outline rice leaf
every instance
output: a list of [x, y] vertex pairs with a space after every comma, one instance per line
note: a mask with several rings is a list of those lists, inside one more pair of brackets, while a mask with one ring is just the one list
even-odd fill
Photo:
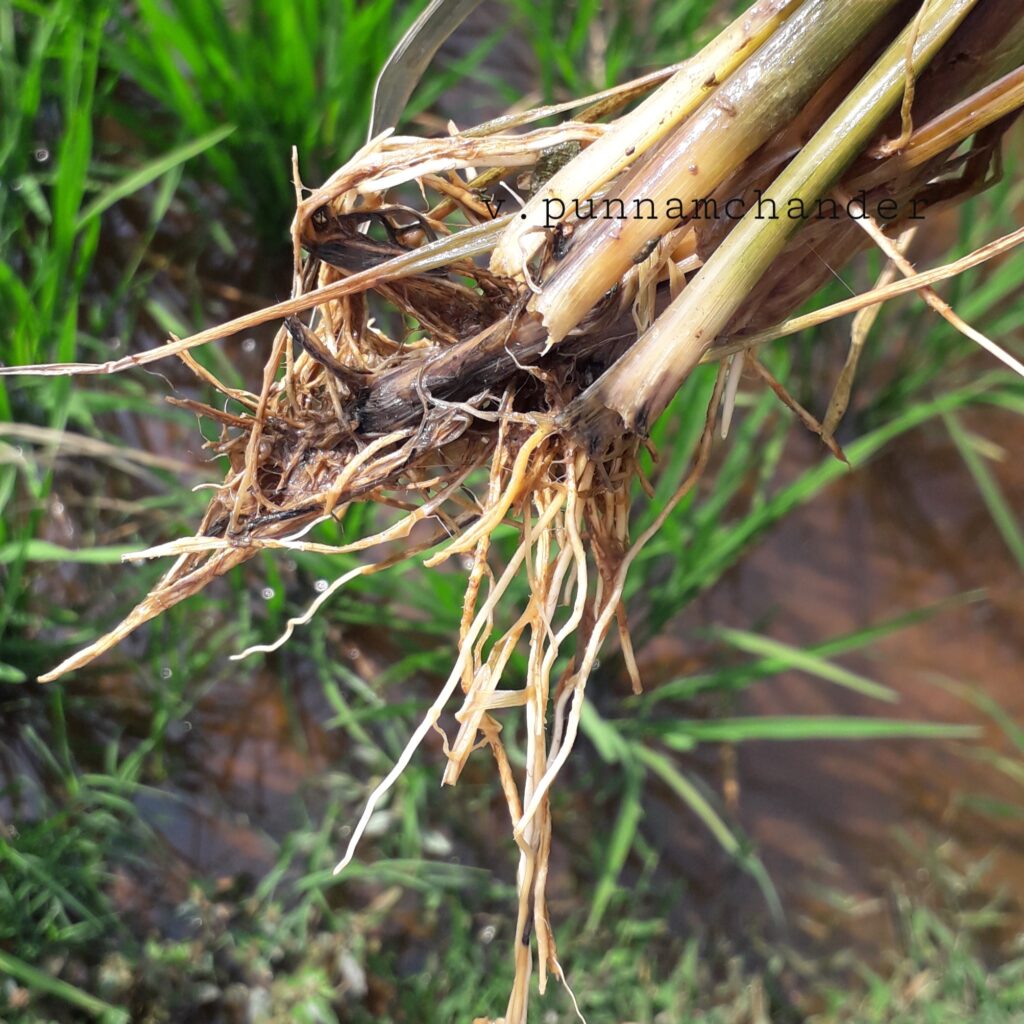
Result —
[[377, 79], [373, 97], [368, 136], [371, 140], [385, 129], [396, 125], [412, 93], [438, 49], [479, 4], [480, 0], [432, 0], [394, 49]]

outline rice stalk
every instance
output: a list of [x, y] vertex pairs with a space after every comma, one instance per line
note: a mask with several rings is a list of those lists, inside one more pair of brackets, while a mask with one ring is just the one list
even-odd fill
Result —
[[[599, 429], [614, 432], [624, 428], [644, 432], [726, 326], [752, 288], [781, 253], [798, 222], [789, 218], [759, 218], [752, 209], [744, 216], [687, 287], [612, 371], [580, 398], [566, 417], [574, 429], [591, 429], [596, 415], [607, 420]], [[763, 201], [785, 209], [795, 200], [808, 209], [839, 177], [844, 169], [863, 151], [906, 87], [904, 54], [911, 43], [913, 73], [917, 75], [975, 5], [976, 0], [958, 0], [954, 2], [924, 4], [920, 17], [913, 20], [763, 195]]]

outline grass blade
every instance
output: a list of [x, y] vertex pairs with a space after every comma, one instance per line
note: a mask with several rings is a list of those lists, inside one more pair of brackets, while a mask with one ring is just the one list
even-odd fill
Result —
[[784, 917], [780, 900], [771, 879], [759, 858], [744, 846], [696, 785], [692, 782], [663, 754], [639, 745], [636, 753], [639, 760], [661, 778], [678, 797], [684, 801], [711, 832], [724, 850], [748, 871], [757, 882], [774, 917], [779, 920]]
[[642, 803], [643, 775], [634, 765], [625, 770], [625, 785], [621, 794], [619, 814], [609, 836], [601, 841], [605, 851], [604, 863], [592, 899], [585, 927], [585, 932], [592, 933], [598, 928], [617, 887], [619, 875], [633, 846], [644, 811]]
[[134, 193], [190, 159], [213, 147], [235, 131], [235, 125], [224, 125], [149, 162], [127, 175], [93, 199], [80, 214], [75, 224], [76, 232], [80, 230], [91, 220], [121, 200]]
[[45, 540], [30, 539], [24, 542], [16, 542], [0, 545], [0, 565], [8, 564], [22, 559], [35, 562], [56, 562], [99, 565], [119, 563], [124, 555], [138, 550], [138, 545], [118, 545], [69, 549]]
[[730, 628], [720, 628], [715, 631], [716, 635], [738, 649], [751, 654], [777, 659], [783, 670], [799, 670], [824, 680], [876, 699], [892, 702], [898, 698], [897, 693], [890, 688], [835, 664], [823, 656], [757, 634]]
[[996, 526], [1019, 567], [1024, 571], [1024, 533], [998, 482], [978, 450], [970, 435], [953, 411], [944, 414], [943, 419], [951, 437], [972, 476]]
[[99, 1018], [107, 1024], [127, 1024], [130, 1018], [127, 1012], [101, 1000], [82, 990], [60, 979], [51, 976], [0, 949], [0, 969], [37, 991], [60, 999]]
[[734, 743], [758, 740], [785, 741], [812, 740], [845, 740], [919, 738], [971, 739], [981, 736], [981, 730], [974, 726], [850, 716], [759, 716], [728, 718], [705, 721], [643, 722], [642, 729], [667, 741], [680, 739], [685, 743], [715, 742]]

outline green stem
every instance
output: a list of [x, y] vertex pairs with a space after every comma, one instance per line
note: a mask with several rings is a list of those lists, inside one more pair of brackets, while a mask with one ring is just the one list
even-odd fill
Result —
[[643, 155], [677, 128], [696, 108], [782, 25], [799, 8], [801, 0], [758, 0], [634, 110], [617, 120], [607, 134], [587, 147], [586, 151], [557, 173], [539, 189], [505, 231], [492, 255], [490, 269], [497, 274], [513, 275], [542, 247], [549, 211], [555, 203], [568, 206], [575, 198], [586, 199], [640, 159]]
[[[598, 436], [626, 429], [642, 433], [660, 413], [788, 241], [800, 222], [787, 216], [763, 217], [756, 207], [749, 210], [686, 288], [621, 360], [565, 410], [564, 426], [597, 442]], [[905, 83], [907, 45], [915, 26], [912, 21], [763, 196], [763, 209], [791, 210], [790, 202], [799, 202], [802, 209], [810, 209], [857, 156], [862, 153], [901, 98]], [[978, 0], [932, 0], [920, 21], [913, 56], [914, 72], [917, 76], [971, 10]]]
[[[608, 194], [620, 206], [595, 218], [585, 202], [567, 255], [546, 280], [530, 307], [540, 316], [549, 334], [549, 346], [559, 343], [625, 275], [648, 244], [679, 225], [680, 210], [689, 210], [694, 202], [708, 196], [761, 145], [792, 121], [832, 72], [894, 5], [896, 0], [807, 0], [654, 151]], [[550, 206], [549, 228], [556, 215], [574, 212], [572, 204]]]

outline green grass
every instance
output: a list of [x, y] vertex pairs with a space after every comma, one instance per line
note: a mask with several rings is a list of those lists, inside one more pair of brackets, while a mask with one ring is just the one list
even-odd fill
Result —
[[[349, 0], [333, 4], [307, 0], [284, 4], [259, 0], [232, 8], [200, 0], [177, 0], [172, 4], [143, 0], [131, 10], [117, 4], [110, 12], [112, 37], [104, 54], [104, 68], [127, 79], [151, 100], [140, 108], [136, 95], [114, 96], [112, 109], [120, 124], [149, 146], [167, 150], [230, 125], [236, 129], [232, 140], [208, 154], [206, 171], [225, 191], [229, 202], [249, 215], [246, 223], [269, 240], [283, 242], [294, 195], [290, 179], [290, 146], [298, 146], [304, 174], [312, 181], [321, 180], [364, 140], [372, 81], [404, 27], [413, 21], [417, 6], [382, 0], [368, 5]], [[159, 105], [156, 119], [150, 111], [154, 100]]]
[[[228, 663], [225, 654], [274, 637], [286, 618], [353, 561], [312, 556], [259, 560], [162, 619], [96, 669], [42, 690], [30, 680], [116, 619], [156, 576], [160, 566], [121, 567], [121, 552], [192, 528], [205, 502], [169, 467], [139, 465], [126, 456], [148, 428], [169, 445], [198, 443], [195, 421], [157, 400], [169, 389], [158, 375], [77, 381], [42, 379], [0, 383], [0, 791], [5, 820], [0, 843], [0, 993], [8, 1020], [122, 1019], [131, 996], [171, 1021], [196, 1012], [204, 993], [223, 1002], [266, 987], [274, 1020], [450, 1020], [497, 1007], [507, 987], [512, 853], [504, 839], [483, 870], [450, 863], [442, 851], [481, 848], [481, 822], [492, 822], [488, 784], [463, 784], [454, 798], [436, 791], [437, 757], [418, 758], [386, 803], [387, 826], [342, 882], [330, 876], [343, 829], [398, 752], [451, 654], [462, 592], [457, 574], [427, 573], [416, 563], [352, 585], [268, 667], [279, 674], [293, 740], [302, 749], [301, 704], [313, 689], [344, 758], [293, 797], [295, 824], [284, 836], [265, 836], [274, 864], [263, 878], [231, 880], [227, 892], [199, 876], [188, 899], [155, 898], [166, 919], [157, 938], [122, 913], [117, 886], [182, 868], [149, 808], [188, 798], [174, 786], [187, 763], [175, 740], [201, 702], [245, 685], [264, 662]], [[291, 213], [290, 146], [299, 146], [305, 180], [319, 181], [362, 142], [373, 74], [416, 9], [393, 3], [252, 0], [232, 13], [201, 0], [0, 1], [0, 358], [9, 363], [106, 357], [113, 339], [134, 347], [199, 325], [207, 315], [206, 268], [278, 257]], [[679, 755], [703, 744], [956, 734], [956, 730], [900, 720], [891, 689], [841, 661], [941, 608], [923, 609], [799, 650], [754, 630], [714, 630], [715, 669], [681, 677], [613, 709], [589, 705], [582, 722], [596, 776], [573, 784], [598, 788], [615, 817], [599, 844], [559, 795], [582, 904], [560, 927], [574, 944], [571, 977], [590, 1020], [736, 1020], [761, 988], [776, 991], [773, 961], [712, 977], [710, 950], [671, 934], [661, 919], [655, 850], [644, 832], [649, 790], [657, 784], [758, 882], [768, 904], [778, 909], [771, 878], [717, 796]], [[756, 540], [849, 471], [823, 453], [797, 475], [780, 473], [796, 431], [770, 395], [748, 397], [708, 489], [683, 504], [639, 559], [628, 590], [638, 642], [656, 635], [683, 606], [714, 585]], [[884, 309], [865, 355], [865, 377], [881, 383], [859, 400], [844, 437], [855, 467], [918, 427], [947, 430], [1012, 557], [1022, 561], [1021, 523], [991, 466], [994, 453], [968, 424], [979, 407], [1024, 414], [1021, 382], [980, 364], [968, 344], [909, 300]], [[1019, 961], [987, 976], [960, 920], [913, 905], [906, 909], [908, 943], [889, 973], [864, 975], [859, 996], [831, 995], [835, 1020], [1007, 1019], [1024, 1008]], [[536, 53], [545, 98], [606, 86], [634, 70], [678, 59], [695, 49], [710, 0], [670, 0], [637, 21], [634, 5], [582, 3], [572, 10], [548, 0], [514, 7]], [[690, 701], [699, 694], [733, 694], [790, 670], [881, 700], [885, 718], [692, 718]], [[1019, 337], [1024, 252], [952, 283], [949, 297], [963, 317], [997, 337]], [[638, 533], [685, 473], [712, 375], [696, 373], [653, 432], [661, 455], [654, 503], [638, 502]], [[955, 254], [995, 236], [1023, 193], [1011, 165], [1000, 186], [971, 204]], [[350, 632], [377, 625], [397, 606], [408, 611], [372, 684], [337, 654]], [[777, 377], [806, 380], [823, 346], [841, 350], [843, 326], [774, 346], [765, 359]], [[485, 60], [495, 36], [455, 68], [440, 68], [415, 95], [412, 110], [422, 109], [460, 75], [515, 98]], [[105, 441], [107, 454], [54, 458], [49, 444], [13, 432], [21, 423]], [[383, 986], [383, 1017], [338, 994], [342, 962]], [[939, 980], [921, 1008], [898, 1001], [912, 970], [932, 970]], [[319, 531], [325, 541], [369, 529], [366, 509]], [[226, 379], [240, 379], [224, 350], [200, 353]], [[1020, 779], [1022, 750], [998, 754], [997, 769]], [[172, 283], [148, 257], [163, 254], [185, 272]], [[420, 938], [396, 933], [394, 899]], [[567, 1013], [566, 997], [555, 986], [543, 1006]], [[913, 339], [895, 359], [884, 339]], [[964, 686], [964, 698], [984, 704], [983, 689]], [[866, 286], [878, 263], [855, 272]], [[303, 688], [296, 665], [316, 681]]]
[[[63, 1002], [101, 1020], [115, 1021], [133, 987], [137, 1019], [178, 1020], [241, 1002], [261, 1007], [266, 1022], [409, 1021], [437, 1024], [468, 1019], [481, 1008], [499, 1006], [512, 977], [506, 950], [509, 924], [501, 916], [502, 899], [510, 895], [463, 871], [439, 872], [422, 862], [392, 863], [378, 884], [409, 887], [402, 906], [414, 915], [418, 932], [432, 938], [413, 951], [398, 936], [383, 944], [373, 936], [386, 927], [384, 910], [336, 911], [312, 901], [295, 909], [230, 889], [197, 889], [175, 909], [179, 938], [153, 938], [138, 950], [109, 950], [89, 973], [87, 985], [74, 988], [1, 951], [0, 968], [34, 994], [29, 1010], [6, 1017], [14, 1024], [45, 1019]], [[901, 939], [878, 970], [866, 968], [848, 950], [820, 963], [806, 960], [777, 942], [765, 950], [748, 934], [745, 953], [717, 939], [675, 936], [657, 913], [656, 892], [642, 873], [633, 891], [609, 896], [605, 926], [586, 928], [582, 920], [571, 919], [562, 927], [575, 935], [569, 976], [584, 1014], [592, 1021], [688, 1021], [715, 1024], [751, 1019], [842, 1022], [865, 1024], [941, 1024], [966, 1019], [1008, 1024], [1024, 1012], [1024, 961], [1010, 959], [993, 971], [981, 953], [983, 934], [1005, 911], [999, 903], [970, 904], [978, 875], [965, 875], [939, 855], [916, 850], [916, 861], [928, 865], [928, 882], [911, 896], [903, 887], [893, 890], [894, 920]], [[571, 1012], [566, 994], [556, 985], [536, 1003], [539, 1018]], [[470, 891], [475, 905], [488, 907], [493, 923], [481, 927], [480, 914], [464, 905]], [[841, 986], [828, 979], [851, 971], [860, 977]], [[819, 1008], [810, 1017], [800, 1004]]]

